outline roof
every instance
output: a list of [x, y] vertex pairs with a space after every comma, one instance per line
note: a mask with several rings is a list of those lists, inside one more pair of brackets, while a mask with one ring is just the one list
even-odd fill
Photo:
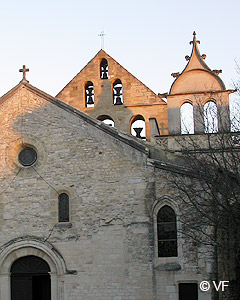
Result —
[[[193, 35], [193, 39], [190, 43], [191, 46], [192, 44], [192, 48], [191, 57], [187, 56], [185, 57], [188, 62], [185, 68], [180, 74], [178, 73], [173, 73], [172, 76], [176, 77], [176, 78], [172, 85], [170, 89], [169, 95], [172, 94], [179, 94], [179, 92], [177, 92], [177, 93], [173, 91], [175, 87], [179, 84], [181, 80], [185, 80], [187, 79], [183, 79], [186, 74], [191, 72], [192, 74], [197, 71], [200, 72], [205, 73], [206, 79], [208, 82], [207, 76], [209, 79], [209, 76], [218, 83], [219, 88], [218, 91], [226, 91], [226, 88], [222, 80], [222, 79], [217, 75], [223, 71], [219, 70], [211, 70], [208, 66], [204, 60], [205, 60], [206, 56], [205, 54], [201, 55], [198, 46], [201, 42], [196, 39], [196, 33], [194, 30]], [[211, 90], [211, 92], [213, 91], [217, 91], [215, 90]], [[207, 90], [210, 89], [206, 87]], [[182, 93], [184, 93], [183, 90]]]

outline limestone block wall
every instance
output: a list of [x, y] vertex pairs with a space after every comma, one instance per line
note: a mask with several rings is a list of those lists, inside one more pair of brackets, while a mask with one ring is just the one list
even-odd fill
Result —
[[[1, 214], [0, 225], [0, 257], [6, 245], [21, 237], [36, 237], [43, 243], [49, 243], [60, 253], [66, 264], [67, 272], [58, 276], [58, 280], [64, 283], [59, 295], [64, 295], [64, 299], [152, 299], [152, 272], [151, 267], [152, 251], [149, 216], [145, 207], [145, 196], [148, 174], [145, 154], [122, 142], [63, 109], [22, 88], [11, 97], [1, 104], [1, 133], [0, 160], [1, 172], [0, 195]], [[58, 194], [64, 191], [70, 195], [70, 223], [58, 223]], [[33, 167], [23, 168], [18, 161], [18, 153], [25, 144], [36, 149], [38, 156], [37, 162]], [[8, 267], [6, 276], [10, 276]]]
[[[10, 300], [10, 266], [16, 259], [25, 255], [38, 255], [49, 263], [51, 270], [52, 300], [106, 299], [123, 300], [129, 299], [142, 300], [160, 299], [165, 300], [178, 300], [178, 282], [200, 281], [206, 268], [204, 260], [200, 260], [181, 239], [178, 258], [158, 258], [156, 254], [156, 223], [154, 215], [158, 207], [164, 203], [172, 203], [177, 211], [181, 209], [179, 204], [172, 201], [174, 191], [169, 188], [168, 179], [171, 175], [152, 166], [147, 157], [147, 153], [142, 151], [118, 138], [117, 134], [109, 134], [108, 130], [101, 130], [96, 121], [89, 121], [67, 106], [56, 105], [23, 86], [0, 104], [1, 145], [0, 150], [0, 300]], [[68, 193], [70, 201], [70, 222], [58, 223], [58, 195], [62, 192]], [[35, 148], [38, 156], [37, 162], [31, 167], [23, 167], [18, 161], [18, 153], [26, 145]], [[205, 293], [201, 299], [207, 300], [209, 296]]]
[[[211, 252], [206, 249], [204, 245], [196, 246], [182, 230], [181, 213], [184, 209], [184, 203], [176, 197], [178, 191], [173, 188], [171, 183], [174, 175], [170, 172], [157, 168], [155, 171], [155, 201], [153, 204], [153, 220], [159, 209], [165, 205], [170, 206], [175, 212], [177, 220], [178, 242], [177, 240], [178, 250], [178, 257], [157, 257], [157, 228], [155, 225], [153, 234], [154, 238], [154, 247], [153, 272], [155, 287], [156, 299], [162, 299], [177, 300], [179, 296], [179, 284], [184, 283], [195, 283], [199, 286], [200, 282], [204, 280], [210, 280], [210, 274], [212, 270], [212, 263]], [[205, 300], [211, 300], [211, 291], [203, 292], [198, 287], [198, 299]]]

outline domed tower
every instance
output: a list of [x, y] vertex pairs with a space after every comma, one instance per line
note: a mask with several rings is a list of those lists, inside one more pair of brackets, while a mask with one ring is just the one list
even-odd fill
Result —
[[[196, 34], [194, 31], [193, 35], [193, 39], [190, 43], [192, 46], [192, 52], [190, 57], [186, 55], [187, 64], [182, 73], [172, 73], [172, 75], [175, 79], [167, 96], [168, 104], [168, 114], [169, 134], [174, 135], [184, 133], [198, 133], [223, 131], [228, 131], [230, 127], [229, 114], [229, 94], [233, 92], [233, 90], [226, 90], [225, 86], [219, 75], [222, 71], [220, 70], [211, 70], [205, 62], [206, 54], [201, 55], [197, 45], [201, 43], [196, 38]], [[184, 131], [181, 110], [186, 103], [191, 108], [188, 111], [187, 122], [192, 119], [192, 125], [191, 132]], [[214, 127], [210, 130], [206, 128], [208, 122], [215, 122]], [[209, 121], [204, 120], [207, 110], [211, 110], [209, 114]]]

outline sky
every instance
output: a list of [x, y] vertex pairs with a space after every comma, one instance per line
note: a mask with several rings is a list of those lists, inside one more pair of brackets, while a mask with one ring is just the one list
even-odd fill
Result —
[[55, 96], [95, 55], [101, 48], [101, 39], [98, 35], [104, 30], [104, 50], [130, 72], [156, 93], [169, 92], [173, 79], [170, 73], [182, 71], [186, 64], [185, 56], [191, 54], [191, 47], [189, 43], [192, 39], [193, 30], [197, 32], [197, 38], [201, 43], [199, 47], [201, 54], [207, 54], [206, 62], [211, 69], [222, 69], [223, 73], [220, 76], [223, 80], [227, 88], [232, 88], [232, 82], [238, 79], [236, 71], [236, 61], [240, 62], [240, 47], [239, 26], [240, 0], [211, 0], [193, 1], [131, 0], [114, 1], [110, 0], [94, 0], [90, 1], [74, 0], [43, 0], [39, 1], [31, 0], [0, 0], [0, 35], [1, 39], [0, 56], [0, 96], [18, 84], [22, 77], [18, 70], [24, 65], [30, 69], [26, 77], [31, 84], [51, 95]]

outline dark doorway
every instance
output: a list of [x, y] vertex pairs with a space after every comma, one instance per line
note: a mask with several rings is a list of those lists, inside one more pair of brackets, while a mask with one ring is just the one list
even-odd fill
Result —
[[48, 264], [42, 259], [38, 257], [34, 256], [27, 256], [19, 259], [14, 262], [11, 268], [11, 300], [51, 300], [51, 289], [50, 274], [49, 276], [50, 269]]
[[198, 287], [197, 283], [180, 283], [179, 286], [179, 300], [198, 300]]

